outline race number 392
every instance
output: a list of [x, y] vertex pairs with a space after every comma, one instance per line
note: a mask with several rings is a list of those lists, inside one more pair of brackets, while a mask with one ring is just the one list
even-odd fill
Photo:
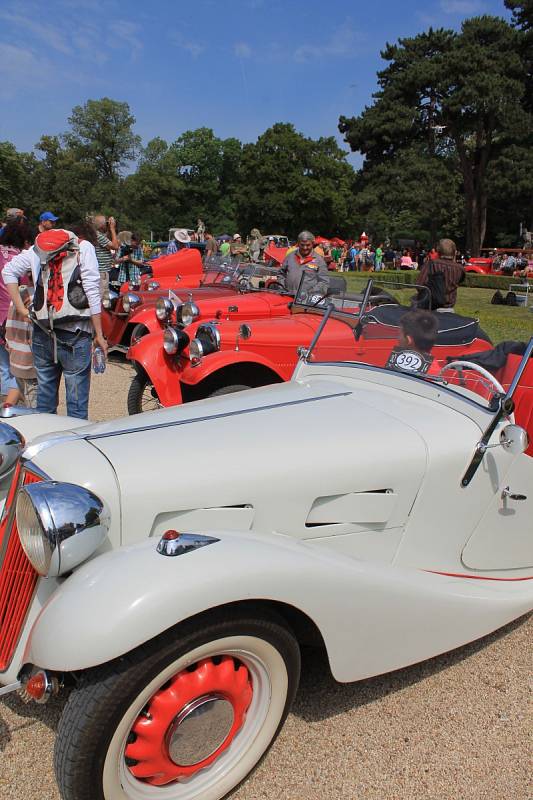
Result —
[[423, 374], [427, 372], [433, 360], [431, 356], [427, 356], [418, 352], [408, 349], [398, 348], [393, 349], [390, 355], [386, 366], [393, 369], [401, 370], [406, 372], [421, 373]]

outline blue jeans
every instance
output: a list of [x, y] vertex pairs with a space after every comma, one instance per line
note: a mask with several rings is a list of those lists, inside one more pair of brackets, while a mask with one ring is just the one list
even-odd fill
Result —
[[17, 385], [16, 380], [11, 373], [10, 368], [9, 355], [4, 344], [0, 344], [0, 394], [7, 394], [10, 389], [16, 389]]
[[57, 413], [59, 384], [63, 373], [65, 381], [67, 413], [71, 417], [87, 419], [91, 371], [92, 341], [91, 335], [81, 331], [73, 332], [62, 330], [56, 331], [57, 351], [57, 363], [54, 363], [54, 339], [34, 324], [32, 347], [38, 384], [36, 411], [44, 413]]

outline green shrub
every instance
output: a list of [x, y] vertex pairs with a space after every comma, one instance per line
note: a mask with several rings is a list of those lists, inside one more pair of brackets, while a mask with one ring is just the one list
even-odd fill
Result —
[[[361, 280], [367, 279], [371, 277], [376, 280], [391, 281], [397, 283], [404, 283], [409, 285], [418, 283], [418, 279], [420, 274], [419, 270], [383, 270], [377, 273], [359, 273], [361, 272], [342, 273], [343, 277], [347, 279], [348, 286], [349, 288], [352, 281], [360, 284]], [[520, 283], [520, 279], [506, 276], [490, 275], [485, 275], [474, 273], [467, 273], [463, 286], [469, 288], [498, 289], [502, 291], [507, 291], [510, 284]], [[533, 283], [530, 279], [531, 291], [533, 291]]]

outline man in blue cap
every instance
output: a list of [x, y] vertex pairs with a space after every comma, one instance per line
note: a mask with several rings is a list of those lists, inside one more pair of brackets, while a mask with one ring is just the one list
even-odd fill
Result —
[[40, 232], [52, 229], [55, 225], [59, 218], [50, 211], [46, 211], [40, 214], [39, 221], [39, 228]]

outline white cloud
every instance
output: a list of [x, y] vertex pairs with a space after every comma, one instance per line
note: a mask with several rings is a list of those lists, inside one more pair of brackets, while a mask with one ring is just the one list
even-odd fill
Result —
[[483, 3], [478, 0], [441, 0], [440, 5], [441, 8], [444, 13], [449, 14], [470, 15], [480, 11], [483, 9]]
[[363, 37], [361, 33], [355, 31], [352, 25], [347, 22], [335, 30], [330, 37], [321, 41], [319, 39], [308, 45], [301, 45], [294, 50], [293, 57], [296, 62], [303, 63], [330, 57], [335, 58], [348, 58], [357, 56], [357, 48], [363, 42]]
[[203, 43], [187, 38], [179, 31], [170, 31], [170, 38], [173, 43], [181, 49], [190, 54], [193, 58], [197, 58], [205, 52], [206, 47]]
[[250, 58], [252, 54], [252, 49], [248, 43], [244, 42], [238, 42], [234, 44], [233, 49], [234, 55], [240, 58]]
[[123, 19], [119, 19], [110, 23], [108, 27], [111, 32], [112, 36], [109, 41], [110, 45], [116, 47], [124, 47], [128, 49], [133, 58], [138, 54], [143, 47], [139, 25]]
[[1, 43], [2, 57], [0, 61], [0, 98], [5, 99], [10, 99], [16, 96], [19, 90], [33, 87], [37, 89], [41, 85], [52, 78], [52, 70], [50, 64], [45, 60], [39, 57], [28, 48], [5, 43]]
[[32, 20], [31, 17], [14, 14], [7, 12], [0, 12], [0, 19], [6, 22], [30, 32], [35, 38], [41, 40], [49, 47], [64, 54], [69, 55], [73, 52], [71, 47], [68, 42], [68, 38], [58, 29], [57, 25], [48, 25], [40, 20]]

